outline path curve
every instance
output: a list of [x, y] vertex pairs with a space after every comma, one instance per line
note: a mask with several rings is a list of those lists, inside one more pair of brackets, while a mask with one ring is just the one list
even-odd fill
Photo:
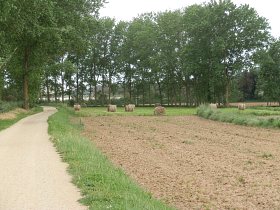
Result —
[[67, 164], [63, 163], [60, 158], [54, 147], [50, 141], [47, 131], [48, 127], [47, 121], [48, 117], [56, 112], [56, 109], [51, 107], [44, 107], [44, 112], [25, 118], [6, 130], [0, 132], [0, 210], [84, 210], [87, 208], [80, 205], [77, 200], [81, 197], [77, 188], [71, 182], [71, 178], [67, 173]]

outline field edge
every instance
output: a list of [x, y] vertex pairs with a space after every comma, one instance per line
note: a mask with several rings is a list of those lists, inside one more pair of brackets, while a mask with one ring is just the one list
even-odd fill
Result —
[[[94, 145], [89, 139], [81, 136], [81, 131], [83, 130], [83, 126], [73, 111], [60, 107], [57, 112], [48, 119], [49, 127], [49, 133], [56, 148], [65, 162], [69, 164], [68, 171], [72, 176], [73, 178], [72, 182], [79, 188], [83, 197], [80, 201], [83, 205], [89, 206], [90, 209], [100, 210], [107, 209], [116, 209], [155, 210], [160, 209], [164, 210], [175, 209], [170, 207], [169, 207], [162, 202], [151, 197], [151, 194], [142, 189], [126, 175], [124, 171], [114, 166]], [[73, 119], [76, 119], [77, 123], [73, 123]]]

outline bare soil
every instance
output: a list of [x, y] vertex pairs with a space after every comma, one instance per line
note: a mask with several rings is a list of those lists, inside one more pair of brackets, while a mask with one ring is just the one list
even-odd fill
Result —
[[280, 130], [247, 127], [211, 121], [192, 116], [178, 117], [139, 117], [107, 116], [105, 117], [84, 118], [85, 133], [109, 158], [115, 165], [124, 169], [127, 174], [156, 197], [163, 200], [167, 203], [180, 209], [280, 209]]

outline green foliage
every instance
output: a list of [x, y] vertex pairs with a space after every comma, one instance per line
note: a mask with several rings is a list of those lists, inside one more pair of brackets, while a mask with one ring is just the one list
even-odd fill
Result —
[[81, 51], [81, 46], [84, 46], [83, 38], [85, 33], [85, 28], [87, 18], [98, 13], [98, 11], [104, 2], [103, 0], [51, 0], [39, 1], [31, 0], [27, 1], [15, 0], [2, 0], [0, 6], [4, 11], [0, 13], [0, 34], [3, 35], [3, 42], [8, 44], [8, 49], [15, 49], [15, 56], [11, 59], [11, 63], [15, 66], [17, 71], [10, 67], [6, 68], [14, 74], [18, 74], [18, 78], [23, 78], [23, 81], [15, 80], [23, 89], [23, 94], [24, 108], [28, 109], [30, 101], [34, 96], [38, 97], [38, 92], [39, 88], [29, 88], [29, 84], [33, 84], [30, 78], [36, 77], [35, 81], [40, 81], [42, 74], [38, 73], [42, 68], [46, 64], [57, 56], [62, 55], [72, 50]]
[[[269, 27], [266, 19], [259, 16], [255, 10], [247, 5], [238, 6], [229, 0], [212, 1], [198, 5], [193, 5], [181, 10], [142, 14], [128, 22], [118, 22], [110, 18], [98, 18], [98, 11], [104, 0], [47, 0], [38, 3], [34, 0], [27, 1], [11, 0], [5, 0], [0, 3], [2, 13], [0, 13], [0, 65], [5, 67], [4, 75], [0, 77], [0, 97], [3, 89], [12, 90], [20, 94], [24, 89], [24, 95], [18, 98], [24, 101], [25, 106], [34, 101], [39, 97], [38, 90], [49, 101], [52, 96], [57, 101], [60, 96], [64, 99], [65, 95], [76, 102], [83, 102], [87, 95], [90, 100], [96, 99], [95, 104], [104, 105], [114, 102], [114, 96], [122, 97], [126, 102], [146, 105], [158, 102], [169, 105], [180, 105], [184, 104], [192, 106], [207, 102], [229, 103], [229, 99], [237, 101], [254, 95], [256, 82], [251, 69], [255, 69], [253, 59], [255, 52], [269, 45]], [[275, 92], [271, 100], [276, 100], [275, 83], [262, 82], [259, 92], [264, 91], [265, 97], [270, 91]], [[271, 58], [267, 61], [263, 69], [272, 68]], [[270, 71], [271, 75], [279, 78], [276, 71]]]
[[224, 122], [234, 123], [234, 124], [250, 126], [267, 127], [280, 128], [280, 114], [279, 110], [276, 111], [270, 110], [270, 107], [266, 108], [263, 107], [259, 109], [257, 107], [244, 110], [239, 110], [236, 108], [224, 108], [215, 110], [210, 108], [210, 107], [205, 105], [201, 105], [197, 110], [198, 117], [199, 116], [208, 119]]
[[81, 136], [80, 132], [82, 127], [80, 123], [74, 124], [70, 124], [70, 118], [77, 120], [73, 114], [73, 112], [62, 108], [59, 112], [50, 117], [49, 122], [49, 133], [52, 135], [54, 143], [62, 157], [69, 165], [68, 171], [74, 176], [73, 181], [80, 189], [83, 196], [80, 202], [90, 207], [88, 209], [97, 210], [112, 209], [116, 210], [123, 209], [130, 209], [141, 210], [145, 209], [149, 210], [166, 209], [172, 209], [151, 197], [151, 195], [143, 190], [127, 177], [121, 169], [114, 167], [106, 157], [98, 151], [92, 142]]
[[[269, 26], [266, 20], [258, 15], [255, 10], [246, 5], [237, 6], [229, 0], [222, 1], [212, 1], [205, 5], [194, 5], [186, 8], [184, 18], [189, 39], [189, 43], [186, 50], [187, 67], [192, 70], [192, 74], [194, 78], [196, 95], [203, 102], [223, 102], [228, 103], [232, 81], [236, 74], [249, 67], [252, 62], [252, 56], [257, 49], [262, 48], [269, 38], [268, 31]], [[197, 19], [203, 20], [198, 22]]]
[[7, 112], [16, 108], [21, 107], [22, 103], [20, 102], [10, 102], [0, 101], [0, 113]]
[[280, 89], [279, 85], [280, 81], [280, 40], [278, 40], [271, 44], [270, 48], [266, 51], [262, 51], [260, 54], [259, 63], [260, 63], [260, 67], [259, 76], [260, 78], [258, 83], [259, 89], [263, 91], [263, 96], [265, 100], [270, 101], [275, 101], [280, 102]]

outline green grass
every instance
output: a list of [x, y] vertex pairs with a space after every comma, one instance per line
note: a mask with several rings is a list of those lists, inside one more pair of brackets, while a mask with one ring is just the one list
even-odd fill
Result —
[[269, 107], [251, 107], [245, 110], [239, 110], [236, 108], [228, 108], [216, 109], [211, 109], [207, 106], [203, 105], [197, 109], [197, 112], [198, 116], [209, 119], [217, 121], [227, 122], [242, 125], [250, 126], [267, 127], [276, 128], [280, 128], [280, 110], [278, 109], [272, 109]]
[[[154, 107], [136, 107], [134, 112], [125, 112], [123, 107], [119, 107], [117, 108], [117, 112], [113, 113], [107, 112], [107, 111], [106, 107], [93, 107], [91, 108], [82, 108], [81, 111], [77, 112], [76, 111], [76, 115], [85, 117], [88, 116], [116, 116], [114, 115], [121, 116], [152, 116], [154, 115], [153, 110], [154, 112]], [[191, 115], [195, 115], [196, 113], [196, 108], [188, 108], [182, 107], [184, 108], [171, 107], [167, 107], [166, 110], [166, 115], [169, 116], [178, 116]]]
[[[49, 118], [49, 132], [58, 151], [61, 155], [64, 161], [69, 164], [69, 172], [73, 177], [73, 183], [78, 186], [83, 196], [80, 202], [85, 205], [89, 206], [91, 210], [103, 210], [107, 209], [118, 210], [161, 210], [174, 209], [169, 207], [168, 207], [161, 202], [152, 198], [151, 194], [146, 192], [130, 179], [121, 169], [114, 167], [110, 161], [99, 151], [89, 139], [80, 136], [83, 127], [77, 117], [77, 124], [70, 123], [70, 119], [78, 116], [71, 110], [60, 107], [58, 112]], [[89, 113], [89, 109], [85, 109], [79, 114], [92, 114], [91, 110]], [[97, 112], [93, 111], [94, 114], [98, 114], [101, 111]], [[94, 107], [90, 109], [96, 110]]]
[[43, 109], [42, 107], [36, 107], [34, 108], [33, 108], [27, 112], [25, 112], [17, 114], [16, 118], [12, 119], [0, 120], [0, 131], [5, 129], [9, 127], [17, 122], [22, 119], [30, 115], [38, 113], [44, 110]]

